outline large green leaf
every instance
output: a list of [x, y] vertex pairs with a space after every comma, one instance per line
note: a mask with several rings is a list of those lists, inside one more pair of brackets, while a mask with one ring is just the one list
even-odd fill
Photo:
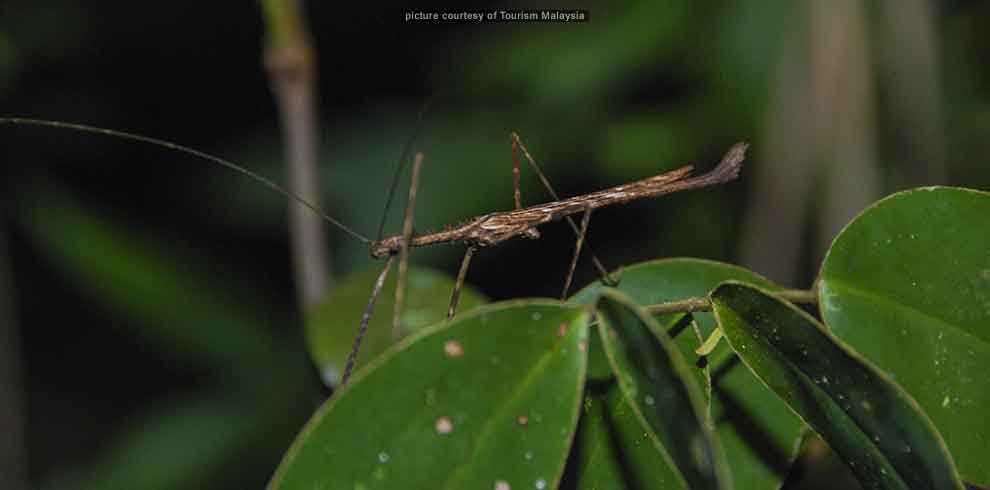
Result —
[[986, 227], [990, 211], [990, 194], [958, 188], [933, 187], [897, 193], [876, 203], [851, 222], [836, 238], [825, 259], [820, 273], [820, 297], [822, 317], [831, 330], [895, 379], [920, 404], [942, 434], [964, 480], [990, 487], [990, 417], [986, 416], [990, 400], [990, 260], [990, 228]]
[[583, 410], [564, 481], [560, 488], [587, 490], [622, 490], [668, 488], [680, 484], [681, 479], [643, 429], [642, 424], [630, 406], [615, 380], [604, 354], [599, 335], [590, 335], [588, 369]]
[[518, 301], [478, 309], [451, 323], [419, 331], [376, 360], [339, 391], [313, 417], [290, 448], [269, 487], [274, 489], [432, 488], [554, 488], [558, 482], [575, 429], [586, 364], [588, 312], [584, 309], [545, 301]]
[[243, 403], [214, 396], [175, 401], [159, 400], [156, 409], [133, 416], [130, 422], [121, 426], [103, 447], [90, 453], [85, 464], [60, 468], [47, 476], [41, 488], [45, 490], [120, 490], [137, 488], [155, 490], [202, 487], [205, 482], [222, 480], [219, 476], [229, 472], [230, 465], [248, 462], [258, 465], [268, 463], [254, 451], [244, 451], [245, 441], [263, 444], [257, 434], [272, 435], [268, 428], [271, 415], [255, 404]]
[[[154, 399], [151, 411], [136, 407], [133, 423], [113, 427], [104, 443], [82, 462], [55, 467], [45, 477], [43, 488], [103, 489], [126, 488], [211, 488], [210, 482], [249, 481], [267, 477], [264, 470], [289, 442], [302, 420], [311, 413], [311, 400], [316, 392], [301, 337], [271, 333], [256, 296], [229, 284], [219, 288], [221, 271], [215, 263], [181, 247], [141, 234], [73, 199], [70, 193], [54, 188], [36, 193], [45, 199], [25, 198], [22, 204], [24, 229], [41, 250], [85, 294], [128, 319], [129, 331], [183, 363], [210, 367], [209, 374], [221, 374], [220, 384], [203, 386], [196, 395], [182, 394], [180, 399]], [[227, 469], [234, 463], [252, 467], [232, 477]], [[84, 411], [87, 404], [70, 408]]]
[[[324, 382], [329, 386], [335, 386], [339, 381], [362, 315], [380, 270], [369, 269], [362, 272], [345, 277], [309, 315], [306, 322], [306, 331], [310, 352], [320, 371]], [[427, 268], [410, 266], [407, 284], [405, 306], [401, 319], [406, 332], [410, 332], [445, 319], [455, 281], [444, 274]], [[396, 342], [392, 337], [392, 316], [397, 275], [393, 273], [386, 282], [377, 301], [360, 351], [359, 366], [366, 364]], [[471, 287], [465, 285], [461, 293], [458, 310], [463, 313], [486, 302], [485, 298]]]
[[228, 371], [242, 369], [248, 359], [269, 358], [273, 337], [264, 323], [243, 306], [258, 297], [249, 297], [247, 292], [216, 287], [218, 270], [211, 261], [194, 255], [166, 252], [181, 247], [135, 233], [89, 209], [85, 204], [72, 199], [69, 193], [56, 189], [37, 192], [46, 199], [25, 198], [23, 225], [43, 253], [76, 282], [76, 287], [129, 319], [136, 328], [131, 332], [163, 348], [172, 355], [181, 355], [198, 362]]
[[[717, 436], [725, 453], [735, 486], [742, 489], [756, 489], [775, 488], [781, 484], [797, 454], [803, 423], [788, 409], [786, 405], [747, 370], [738, 364], [738, 360], [729, 347], [722, 344], [708, 356], [707, 368], [712, 374], [711, 414]], [[722, 281], [734, 279], [772, 289], [777, 287], [757, 274], [735, 266], [706, 260], [681, 258], [649, 261], [624, 268], [617, 272], [620, 282], [617, 288], [641, 305], [653, 304], [706, 295]], [[675, 340], [686, 359], [695, 363], [698, 357], [693, 353], [697, 340], [689, 329], [674, 328], [683, 324], [682, 315], [665, 315], [656, 319]], [[708, 336], [716, 326], [712, 313], [695, 313], [694, 318], [703, 335]], [[600, 283], [595, 283], [576, 294], [572, 302], [591, 303], [602, 287]]]
[[604, 289], [598, 303], [599, 333], [608, 359], [626, 401], [669, 464], [676, 468], [679, 478], [675, 485], [679, 488], [704, 489], [727, 488], [731, 486], [724, 458], [709, 425], [701, 390], [694, 381], [690, 368], [671, 339], [659, 329], [655, 322], [624, 294], [612, 289]]
[[950, 455], [934, 426], [908, 394], [858, 354], [842, 344], [805, 312], [753, 286], [735, 282], [727, 282], [715, 289], [710, 296], [715, 314], [728, 342], [746, 365], [829, 443], [850, 467], [865, 488], [902, 489], [937, 489], [962, 488]]

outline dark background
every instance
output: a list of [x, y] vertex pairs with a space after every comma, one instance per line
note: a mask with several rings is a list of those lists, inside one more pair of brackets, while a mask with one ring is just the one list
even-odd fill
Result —
[[[808, 287], [830, 238], [858, 209], [895, 190], [921, 185], [950, 184], [985, 189], [990, 183], [985, 157], [990, 149], [990, 72], [986, 66], [990, 12], [986, 2], [802, 2], [750, 0], [719, 2], [675, 1], [585, 6], [592, 20], [578, 24], [406, 24], [402, 5], [347, 7], [312, 1], [307, 12], [318, 55], [324, 205], [335, 217], [369, 236], [377, 227], [393, 170], [406, 140], [426, 155], [416, 227], [424, 231], [513, 204], [509, 133], [517, 130], [563, 196], [648, 177], [692, 161], [705, 170], [736, 140], [754, 144], [740, 183], [595, 212], [588, 240], [610, 268], [658, 257], [691, 256], [741, 263], [786, 285]], [[0, 125], [0, 286], [1, 422], [10, 429], [0, 450], [12, 479], [39, 488], [237, 488], [263, 486], [298, 429], [326, 395], [306, 357], [290, 266], [284, 199], [255, 182], [207, 162], [148, 145], [70, 131]], [[165, 139], [223, 156], [284, 183], [276, 108], [261, 63], [265, 24], [252, 2], [92, 2], [3, 0], [0, 4], [0, 114], [92, 124]], [[467, 280], [493, 299], [558, 295], [574, 243], [570, 230], [558, 224], [547, 227], [540, 242], [522, 241], [480, 253]], [[330, 228], [334, 277], [377, 265], [357, 241]], [[413, 261], [455, 272], [461, 248], [416, 250]], [[550, 200], [524, 166], [522, 182], [525, 204]], [[578, 286], [595, 278], [587, 260], [578, 267]], [[401, 204], [392, 213], [387, 229], [398, 232]]]

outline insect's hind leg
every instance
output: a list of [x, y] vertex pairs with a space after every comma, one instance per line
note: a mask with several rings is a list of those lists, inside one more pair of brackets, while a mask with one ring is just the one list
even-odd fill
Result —
[[[518, 169], [518, 151], [521, 151], [545, 188], [554, 200], [559, 201], [560, 197], [556, 192], [543, 172], [522, 142], [519, 136], [515, 131], [511, 133], [513, 156], [513, 169], [515, 184], [515, 193], [517, 201], [517, 208], [520, 208], [519, 198]], [[601, 261], [594, 252], [589, 242], [585, 246], [592, 258], [594, 266], [598, 271], [603, 284], [614, 287], [618, 285], [618, 280], [611, 275]], [[583, 239], [583, 234], [580, 230], [575, 222], [570, 216], [566, 216], [565, 219], [579, 241]]]

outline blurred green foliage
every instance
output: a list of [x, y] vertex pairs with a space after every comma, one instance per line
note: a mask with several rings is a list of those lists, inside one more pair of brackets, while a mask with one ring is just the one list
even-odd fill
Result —
[[[236, 488], [261, 486], [312, 409], [326, 396], [307, 356], [289, 274], [284, 201], [260, 185], [208, 164], [148, 146], [59, 131], [2, 127], [1, 203], [10, 241], [16, 315], [24, 366], [29, 482], [43, 488]], [[805, 56], [806, 2], [748, 0], [704, 3], [674, 0], [590, 6], [591, 21], [584, 24], [409, 25], [401, 23], [401, 6], [363, 5], [350, 12], [329, 2], [311, 2], [309, 18], [319, 56], [325, 205], [336, 217], [369, 235], [376, 229], [393, 167], [425, 101], [432, 100], [413, 149], [427, 154], [416, 220], [420, 231], [513, 205], [508, 132], [517, 131], [564, 196], [657, 174], [689, 161], [705, 168], [736, 140], [771, 141], [767, 121], [781, 87], [778, 74], [785, 56]], [[260, 63], [263, 24], [256, 4], [110, 2], [83, 7], [65, 0], [9, 0], [0, 5], [0, 98], [4, 114], [86, 122], [169, 139], [228, 157], [283, 182], [273, 102]], [[986, 63], [990, 4], [956, 1], [929, 6], [935, 33], [937, 115], [948, 183], [986, 189], [990, 178], [982, 157], [990, 152], [990, 69]], [[737, 256], [746, 191], [741, 183], [715, 191], [697, 192], [595, 213], [589, 239], [596, 253], [611, 267], [655, 257], [686, 255], [733, 261]], [[491, 298], [558, 294], [573, 242], [569, 229], [552, 225], [538, 242], [515, 243], [479, 254], [467, 278]], [[888, 76], [873, 86], [883, 113], [872, 129], [884, 190], [894, 190], [915, 136], [902, 128], [892, 93], [911, 80]], [[363, 245], [331, 231], [335, 271], [341, 276], [372, 264]], [[414, 252], [415, 261], [455, 271], [459, 248], [448, 247]], [[894, 9], [860, 7], [873, 36]], [[535, 178], [523, 169], [524, 203], [547, 201]], [[881, 42], [851, 48], [871, 51], [878, 68], [886, 60]], [[578, 283], [595, 277], [590, 267], [581, 267]], [[756, 145], [750, 169], [759, 167], [763, 150]], [[400, 213], [395, 211], [386, 229], [397, 230]], [[782, 109], [803, 114], [801, 105]]]

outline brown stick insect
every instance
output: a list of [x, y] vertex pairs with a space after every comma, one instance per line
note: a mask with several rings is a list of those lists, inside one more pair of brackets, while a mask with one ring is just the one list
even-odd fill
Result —
[[[515, 209], [508, 211], [497, 211], [472, 218], [461, 224], [433, 233], [414, 235], [412, 226], [418, 180], [423, 161], [423, 154], [416, 154], [402, 234], [376, 240], [365, 237], [327, 214], [318, 206], [305, 200], [270, 180], [230, 161], [172, 142], [120, 131], [64, 122], [21, 118], [0, 118], [0, 124], [16, 124], [68, 129], [145, 142], [205, 159], [250, 177], [311, 210], [339, 229], [368, 245], [372, 257], [387, 260], [375, 283], [359, 325], [341, 380], [341, 385], [347, 382], [355, 367], [358, 353], [377, 299], [395, 258], [399, 257], [399, 274], [393, 318], [393, 335], [397, 338], [403, 335], [398, 315], [402, 311], [409, 249], [445, 243], [463, 243], [466, 247], [448, 309], [448, 319], [454, 315], [467, 270], [474, 255], [479, 249], [496, 246], [514, 238], [538, 239], [540, 235], [537, 227], [564, 218], [578, 237], [563, 288], [561, 298], [566, 298], [582, 248], [589, 248], [595, 266], [605, 283], [614, 283], [606, 268], [585, 243], [591, 213], [598, 208], [661, 196], [680, 191], [711, 186], [729, 182], [737, 177], [744, 159], [747, 146], [744, 142], [733, 145], [714, 169], [702, 175], [690, 176], [694, 166], [688, 165], [649, 178], [582, 195], [561, 200], [516, 133], [511, 134]], [[525, 207], [521, 206], [519, 152], [524, 156], [554, 200], [547, 203]], [[577, 214], [583, 215], [579, 226], [571, 217]]]

